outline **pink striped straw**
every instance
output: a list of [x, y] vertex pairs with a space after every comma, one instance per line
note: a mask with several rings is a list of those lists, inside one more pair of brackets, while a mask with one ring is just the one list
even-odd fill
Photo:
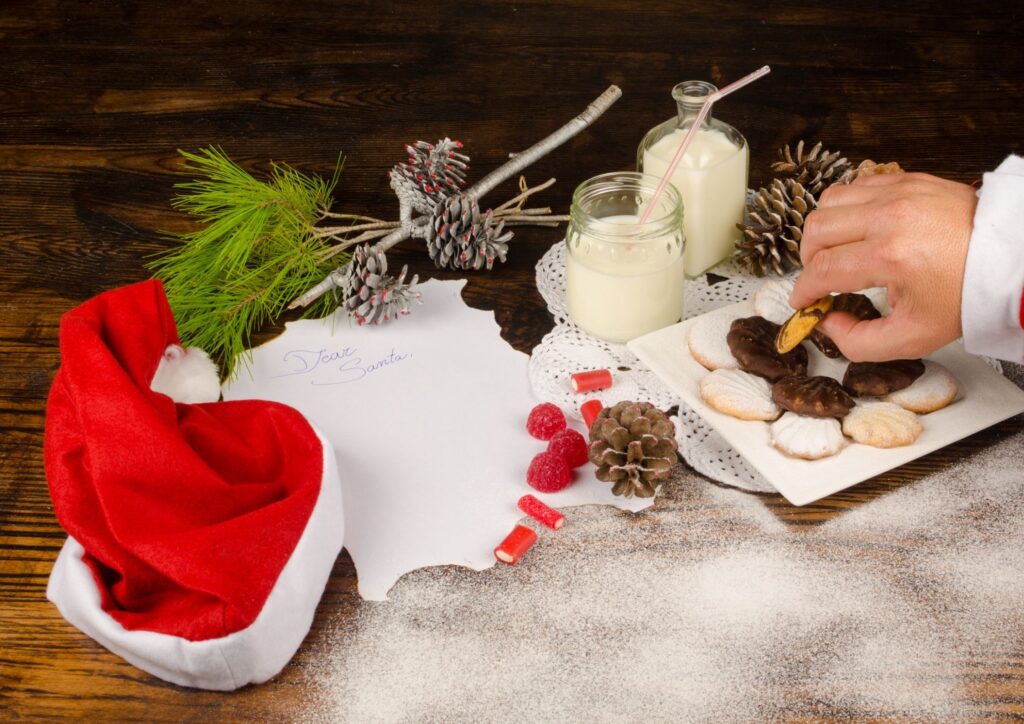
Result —
[[646, 222], [669, 181], [683, 157], [697, 131], [709, 113], [714, 102], [762, 77], [770, 72], [770, 67], [766, 65], [707, 96], [698, 114], [689, 129], [683, 141], [664, 175], [661, 179], [654, 193], [648, 202], [644, 211], [640, 218], [639, 223]]

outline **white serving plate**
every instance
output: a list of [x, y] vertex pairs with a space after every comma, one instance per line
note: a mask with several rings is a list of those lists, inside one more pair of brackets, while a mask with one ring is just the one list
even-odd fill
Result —
[[[947, 367], [960, 383], [960, 395], [956, 401], [944, 409], [920, 417], [925, 430], [913, 445], [888, 449], [879, 449], [847, 441], [847, 446], [835, 456], [813, 461], [792, 458], [775, 449], [770, 443], [769, 423], [740, 420], [716, 411], [700, 400], [698, 381], [709, 372], [691, 356], [687, 342], [689, 329], [699, 316], [630, 341], [627, 347], [719, 433], [791, 503], [800, 507], [890, 470], [1024, 411], [1024, 392], [978, 357], [967, 353], [959, 342], [952, 343], [927, 357]], [[842, 375], [846, 361], [830, 360], [807, 342], [811, 374]], [[743, 316], [754, 315], [750, 300], [709, 312], [735, 311]]]

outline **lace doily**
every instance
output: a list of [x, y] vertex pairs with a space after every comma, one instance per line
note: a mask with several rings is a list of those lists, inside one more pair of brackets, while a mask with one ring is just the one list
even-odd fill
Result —
[[[532, 352], [529, 367], [530, 380], [535, 394], [542, 399], [558, 405], [570, 416], [580, 420], [579, 408], [587, 399], [598, 399], [607, 406], [624, 399], [646, 400], [663, 410], [679, 405], [676, 427], [680, 453], [695, 470], [715, 480], [747, 490], [769, 492], [775, 490], [731, 446], [684, 403], [625, 346], [598, 340], [580, 329], [570, 320], [566, 304], [565, 275], [565, 244], [559, 241], [542, 257], [536, 268], [536, 284], [556, 322], [554, 328]], [[684, 319], [749, 298], [762, 281], [746, 275], [733, 264], [726, 262], [711, 272], [724, 278], [710, 285], [706, 275], [686, 282], [684, 294]], [[611, 389], [584, 394], [575, 393], [569, 383], [569, 376], [577, 370], [608, 368], [614, 372], [615, 384]]]
[[[606, 407], [623, 399], [646, 400], [663, 410], [678, 405], [676, 435], [681, 455], [696, 471], [719, 482], [750, 491], [773, 492], [774, 488], [723, 439], [624, 346], [598, 340], [577, 327], [570, 320], [566, 304], [565, 275], [565, 243], [559, 241], [542, 257], [536, 267], [536, 284], [555, 321], [555, 327], [533, 351], [529, 365], [530, 382], [537, 397], [562, 407], [568, 416], [580, 419], [579, 406], [588, 399], [599, 399]], [[726, 262], [711, 270], [716, 279], [712, 285], [706, 275], [685, 283], [683, 318], [693, 317], [723, 306], [746, 300], [764, 281], [741, 270], [734, 263]], [[569, 383], [569, 376], [576, 371], [603, 368], [611, 369], [616, 381], [611, 389], [585, 394], [575, 394]], [[985, 359], [992, 367], [1001, 372], [999, 361]]]

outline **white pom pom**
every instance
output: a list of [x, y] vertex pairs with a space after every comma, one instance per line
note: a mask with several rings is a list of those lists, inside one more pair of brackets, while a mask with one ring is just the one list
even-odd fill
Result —
[[220, 397], [220, 386], [218, 368], [205, 352], [198, 348], [183, 348], [178, 345], [169, 345], [165, 351], [150, 385], [151, 390], [167, 395], [177, 402], [192, 404], [206, 402], [216, 402]]

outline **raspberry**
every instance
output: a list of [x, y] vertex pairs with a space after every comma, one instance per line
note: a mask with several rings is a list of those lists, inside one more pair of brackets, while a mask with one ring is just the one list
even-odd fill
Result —
[[560, 408], [550, 403], [543, 403], [534, 407], [529, 414], [526, 425], [527, 430], [531, 436], [541, 440], [549, 440], [558, 432], [566, 428], [566, 422], [565, 417]]
[[531, 462], [527, 472], [527, 481], [530, 486], [541, 492], [557, 492], [567, 487], [572, 482], [572, 474], [569, 467], [561, 456], [550, 452], [543, 452], [536, 455]]
[[576, 468], [588, 462], [588, 446], [586, 441], [580, 433], [571, 429], [566, 429], [557, 433], [551, 438], [547, 450], [560, 456], [570, 468]]

